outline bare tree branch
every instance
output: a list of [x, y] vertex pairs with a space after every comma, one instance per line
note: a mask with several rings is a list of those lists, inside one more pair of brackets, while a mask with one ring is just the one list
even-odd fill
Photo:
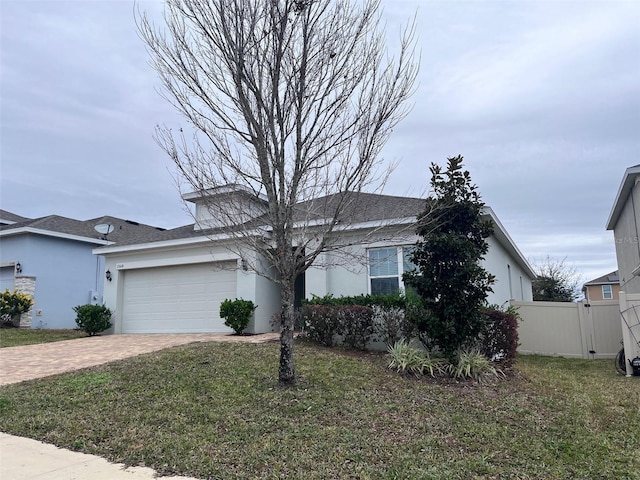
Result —
[[[292, 351], [293, 293], [295, 277], [317, 261], [320, 254], [354, 244], [354, 239], [343, 233], [359, 208], [366, 208], [359, 193], [381, 189], [389, 173], [379, 155], [394, 126], [408, 113], [407, 101], [411, 95], [418, 68], [414, 50], [414, 26], [404, 30], [398, 56], [389, 58], [380, 24], [379, 0], [366, 0], [361, 4], [348, 0], [166, 0], [165, 29], [157, 28], [146, 14], [137, 14], [138, 29], [163, 86], [163, 96], [195, 127], [192, 137], [158, 125], [155, 139], [174, 162], [184, 182], [201, 195], [200, 202], [208, 207], [217, 227], [232, 235], [238, 250], [254, 249], [269, 267], [257, 263], [251, 268], [279, 283], [282, 293], [283, 318], [280, 381], [287, 383], [294, 379]], [[381, 221], [379, 227], [370, 229], [367, 238], [388, 234], [390, 228]], [[236, 192], [224, 190], [228, 185], [236, 185]]]

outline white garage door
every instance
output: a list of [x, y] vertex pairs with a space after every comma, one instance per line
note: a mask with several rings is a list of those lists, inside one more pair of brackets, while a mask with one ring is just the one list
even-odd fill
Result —
[[236, 279], [235, 262], [213, 263], [129, 270], [124, 273], [122, 325], [122, 333], [187, 333], [210, 332], [232, 332], [219, 317], [219, 305], [225, 298], [236, 299]]

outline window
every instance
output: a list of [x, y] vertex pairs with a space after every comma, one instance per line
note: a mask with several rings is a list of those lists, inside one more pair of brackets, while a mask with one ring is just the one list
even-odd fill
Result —
[[402, 278], [402, 273], [412, 270], [414, 266], [409, 259], [413, 247], [389, 247], [372, 249], [368, 250], [369, 264], [370, 290], [371, 294], [381, 294], [394, 293], [404, 289]]
[[602, 298], [605, 299], [613, 299], [612, 285], [602, 285]]

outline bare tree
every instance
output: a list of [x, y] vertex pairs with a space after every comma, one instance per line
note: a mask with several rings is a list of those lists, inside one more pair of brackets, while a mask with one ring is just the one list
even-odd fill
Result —
[[549, 301], [572, 302], [578, 299], [581, 294], [580, 288], [583, 282], [582, 275], [577, 271], [575, 267], [565, 264], [566, 258], [560, 260], [551, 258], [548, 256], [540, 262], [533, 262], [537, 276], [532, 283], [534, 301]]
[[[195, 127], [192, 135], [158, 126], [156, 139], [175, 163], [181, 178], [206, 201], [211, 191], [221, 192], [229, 185], [235, 186], [215, 213], [217, 224], [234, 236], [236, 248], [257, 251], [261, 260], [250, 267], [280, 284], [282, 297], [282, 316], [279, 382], [286, 384], [295, 381], [293, 354], [294, 300], [294, 280], [329, 249], [337, 249], [350, 241], [340, 242], [341, 223], [358, 207], [359, 193], [382, 187], [388, 173], [379, 155], [394, 126], [406, 115], [418, 67], [414, 57], [413, 27], [402, 32], [398, 56], [388, 57], [380, 24], [379, 1], [321, 0], [167, 0], [164, 18], [167, 27], [158, 29], [145, 13], [138, 17], [139, 32], [150, 53], [151, 63], [161, 79], [165, 98]], [[245, 194], [263, 199], [264, 212], [246, 199]], [[260, 212], [261, 222], [252, 221]]]

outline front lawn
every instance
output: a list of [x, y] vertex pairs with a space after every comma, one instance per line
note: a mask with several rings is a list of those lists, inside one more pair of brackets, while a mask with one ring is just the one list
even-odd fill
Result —
[[449, 382], [445, 385], [397, 375], [384, 367], [385, 358], [378, 355], [354, 355], [304, 344], [295, 347], [299, 385], [286, 390], [276, 386], [278, 345], [208, 343], [189, 345], [77, 372], [0, 388], [0, 430], [99, 455], [120, 463], [149, 466], [164, 474], [181, 474], [204, 478], [396, 479], [583, 478], [640, 479], [640, 381], [616, 376], [612, 361], [586, 361], [522, 356], [508, 379], [484, 385]]
[[79, 330], [67, 329], [34, 329], [12, 328], [0, 328], [0, 348], [43, 343], [53, 342], [78, 338], [87, 336], [87, 334]]

